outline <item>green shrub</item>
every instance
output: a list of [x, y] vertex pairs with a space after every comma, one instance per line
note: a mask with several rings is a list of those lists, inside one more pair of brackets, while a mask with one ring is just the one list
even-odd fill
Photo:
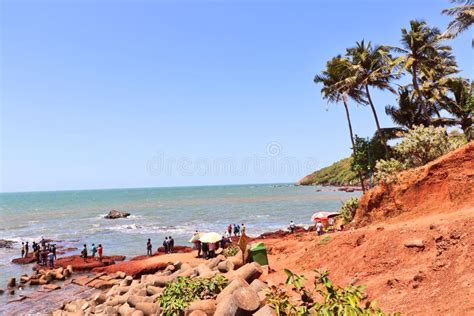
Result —
[[178, 277], [177, 280], [166, 285], [161, 296], [158, 300], [161, 310], [162, 315], [167, 316], [179, 316], [184, 315], [185, 308], [188, 307], [191, 302], [202, 299], [212, 299], [216, 297], [228, 283], [227, 279], [221, 275], [217, 275], [210, 279], [200, 278]]
[[378, 181], [384, 180], [385, 181], [390, 182], [394, 179], [395, 175], [399, 173], [399, 172], [407, 169], [405, 165], [399, 161], [395, 159], [391, 158], [390, 160], [380, 160], [376, 163], [376, 167], [375, 178]]
[[316, 275], [314, 281], [314, 290], [310, 290], [304, 287], [306, 279], [303, 275], [298, 275], [293, 273], [289, 270], [285, 269], [287, 276], [286, 284], [292, 286], [292, 290], [297, 296], [296, 300], [290, 299], [290, 295], [286, 291], [275, 286], [271, 287], [267, 295], [268, 303], [274, 308], [277, 315], [343, 315], [386, 315], [373, 302], [362, 303], [365, 297], [364, 291], [365, 287], [348, 285], [347, 287], [343, 288], [336, 285], [329, 279], [329, 273], [326, 271], [316, 271]]
[[358, 204], [359, 200], [357, 197], [353, 197], [344, 202], [339, 211], [345, 223], [351, 222], [353, 218], [358, 207]]
[[234, 245], [229, 247], [225, 249], [224, 248], [223, 255], [226, 257], [230, 257], [234, 256], [239, 252], [240, 248], [237, 246]]
[[395, 146], [394, 151], [395, 158], [388, 160], [379, 160], [376, 165], [375, 176], [377, 180], [392, 181], [395, 175], [401, 171], [411, 168], [422, 166], [457, 148], [465, 143], [465, 138], [456, 136], [448, 136], [445, 128], [429, 126], [427, 127], [420, 125], [413, 128], [404, 134], [403, 140]]

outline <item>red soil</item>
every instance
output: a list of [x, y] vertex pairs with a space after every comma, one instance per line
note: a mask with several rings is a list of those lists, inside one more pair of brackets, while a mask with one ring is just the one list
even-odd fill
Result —
[[[300, 233], [264, 240], [269, 250], [270, 266], [278, 272], [268, 274], [268, 281], [275, 283], [283, 283], [286, 276], [281, 269], [288, 268], [297, 273], [304, 273], [311, 283], [315, 268], [329, 269], [331, 279], [341, 286], [350, 282], [367, 285], [369, 300], [376, 300], [385, 312], [399, 311], [411, 315], [463, 315], [474, 314], [474, 205], [474, 144], [472, 143], [423, 167], [402, 173], [397, 184], [384, 184], [369, 191], [362, 198], [356, 217], [358, 229], [318, 236], [313, 233]], [[421, 242], [423, 247], [408, 247], [404, 244]]]
[[[61, 267], [65, 268], [69, 265], [71, 265], [74, 271], [88, 271], [100, 267], [104, 267], [110, 265], [115, 264], [116, 261], [123, 261], [125, 258], [125, 256], [104, 256], [100, 262], [97, 257], [95, 258], [90, 258], [90, 257], [85, 260], [78, 255], [68, 256], [69, 257], [58, 258], [55, 262], [55, 267]], [[38, 269], [42, 269], [43, 267], [37, 264], [33, 269], [37, 270]]]

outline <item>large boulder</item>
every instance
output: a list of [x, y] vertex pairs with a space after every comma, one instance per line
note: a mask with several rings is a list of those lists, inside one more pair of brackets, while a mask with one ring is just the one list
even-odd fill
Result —
[[112, 219], [125, 218], [131, 215], [129, 214], [131, 213], [116, 211], [118, 210], [111, 210], [104, 218], [108, 219]]
[[13, 248], [14, 244], [15, 244], [15, 241], [0, 239], [0, 248]]

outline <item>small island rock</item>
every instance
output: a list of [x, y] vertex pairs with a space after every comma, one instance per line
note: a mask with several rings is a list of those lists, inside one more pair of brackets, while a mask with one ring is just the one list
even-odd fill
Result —
[[131, 215], [129, 214], [131, 213], [116, 211], [118, 210], [112, 210], [103, 218], [110, 219], [125, 218]]

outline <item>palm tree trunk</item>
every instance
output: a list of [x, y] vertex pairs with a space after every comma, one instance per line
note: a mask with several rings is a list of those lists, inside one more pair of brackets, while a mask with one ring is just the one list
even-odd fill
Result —
[[[355, 150], [355, 146], [353, 134], [352, 126], [351, 122], [350, 117], [348, 106], [346, 101], [344, 97], [343, 100], [343, 101], [346, 113], [347, 120], [349, 128], [350, 135], [352, 146], [354, 158], [356, 153]], [[366, 191], [362, 175], [360, 171], [358, 171], [358, 175], [362, 189], [363, 193], [364, 192]]]
[[376, 111], [373, 103], [371, 97], [368, 86], [366, 83], [365, 88], [366, 92], [369, 103], [373, 113], [376, 124], [377, 129], [380, 140], [381, 140], [385, 150], [385, 154], [387, 158], [389, 153], [387, 145], [386, 140], [381, 130], [381, 129]]

